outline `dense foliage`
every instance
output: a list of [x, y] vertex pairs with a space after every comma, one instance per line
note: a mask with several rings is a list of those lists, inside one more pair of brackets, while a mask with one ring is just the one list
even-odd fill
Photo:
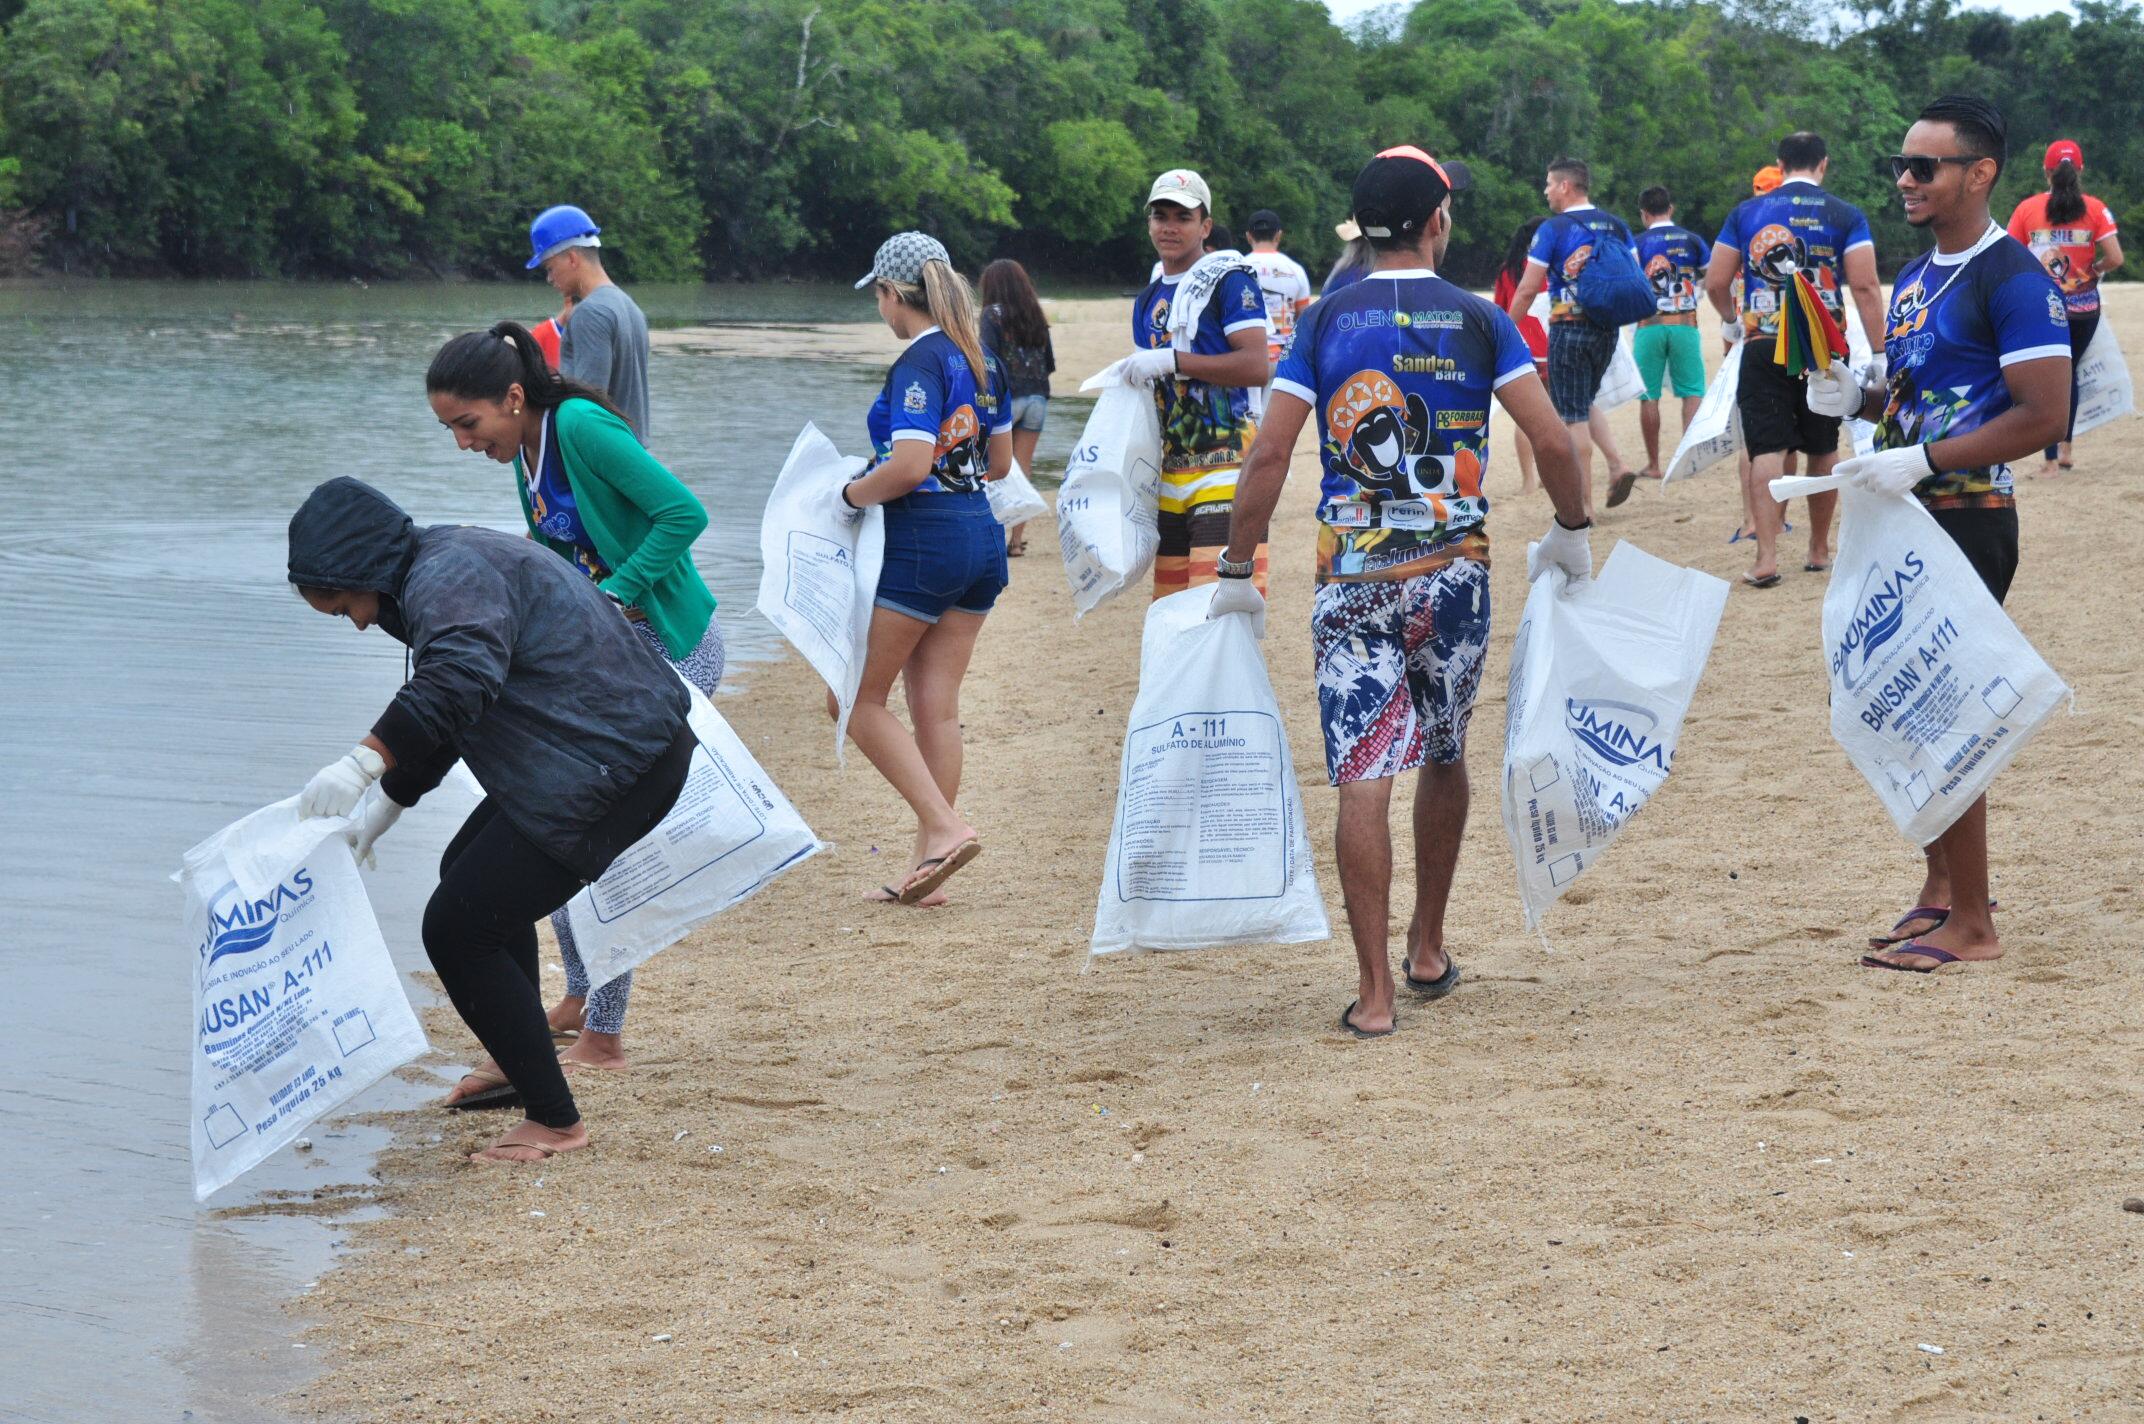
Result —
[[515, 271], [525, 251], [525, 222], [545, 204], [572, 200], [598, 214], [620, 275], [637, 279], [854, 271], [885, 232], [911, 224], [938, 232], [967, 264], [1007, 251], [1054, 273], [1126, 274], [1145, 264], [1140, 202], [1155, 171], [1186, 162], [1206, 173], [1224, 223], [1273, 206], [1293, 225], [1290, 246], [1315, 264], [1330, 258], [1351, 174], [1374, 147], [1408, 140], [1472, 162], [1481, 186], [1461, 202], [1452, 271], [1481, 280], [1513, 226], [1536, 209], [1545, 161], [1567, 151], [1594, 163], [1599, 201], [1631, 217], [1640, 188], [1667, 183], [1692, 227], [1716, 226], [1784, 131], [1813, 127], [1833, 146], [1831, 186], [1870, 211], [1887, 269], [1923, 245], [1898, 220], [1881, 165], [1924, 100], [1943, 90], [1980, 91], [2006, 108], [2018, 151], [1999, 208], [2039, 185], [2039, 148], [2056, 135], [2084, 144], [2088, 186], [2124, 213], [2144, 183], [2144, 97], [2126, 79], [2144, 71], [2144, 19], [2133, 5], [2080, 0], [2078, 14], [2017, 21], [1932, 0], [1871, 0], [1814, 34], [1810, 8], [1778, 0], [1419, 0], [1344, 33], [1312, 0], [0, 0], [0, 231], [68, 270], [224, 275]]

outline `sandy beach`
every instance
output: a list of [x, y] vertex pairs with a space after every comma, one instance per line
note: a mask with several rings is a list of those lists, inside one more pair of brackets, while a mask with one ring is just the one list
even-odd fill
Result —
[[[2004, 961], [1931, 978], [1858, 969], [1860, 947], [1913, 902], [1919, 861], [1829, 735], [1817, 617], [1827, 577], [1801, 572], [1801, 509], [1775, 590], [1734, 589], [1668, 785], [1547, 923], [1552, 952], [1524, 931], [1497, 807], [1506, 659], [1525, 593], [1523, 548], [1549, 518], [1544, 496], [1523, 497], [1501, 417], [1490, 478], [1496, 630], [1472, 740], [1473, 813], [1448, 924], [1465, 985], [1433, 1008], [1403, 1003], [1396, 1037], [1357, 1044], [1333, 1026], [1355, 983], [1338, 895], [1307, 636], [1316, 470], [1301, 450], [1275, 531], [1268, 659], [1287, 719], [1336, 940], [1107, 962], [1083, 973], [1146, 602], [1128, 595], [1077, 624], [1046, 527], [985, 630], [966, 689], [967, 811], [987, 847], [940, 912], [865, 905], [861, 893], [900, 874], [912, 824], [860, 754], [838, 770], [815, 676], [798, 660], [753, 667], [720, 709], [832, 849], [642, 970], [630, 1030], [631, 1072], [575, 1079], [594, 1147], [535, 1168], [474, 1168], [462, 1159], [514, 1119], [410, 1113], [382, 1166], [389, 1217], [352, 1228], [358, 1251], [306, 1300], [311, 1344], [329, 1363], [295, 1407], [353, 1420], [1497, 1420], [1965, 1420], [2144, 1416], [2144, 1220], [2120, 1203], [2144, 1192], [2144, 969], [2135, 953], [2144, 699], [2137, 686], [2144, 424], [2132, 419], [2085, 437], [2073, 475], [2019, 481], [2025, 552], [2009, 611], [2078, 695], [1995, 786], [1992, 822]], [[1748, 565], [1729, 468], [1681, 485], [1643, 486], [1595, 532], [1597, 561], [1619, 540], [1729, 578]], [[896, 343], [877, 326], [668, 331], [679, 348], [884, 362]], [[1124, 302], [1054, 303], [1060, 394], [1124, 349]], [[430, 1017], [441, 1090], [477, 1050], [449, 1010]], [[2144, 298], [2117, 286], [2108, 303], [2124, 346], [2144, 360]], [[1643, 461], [1634, 404], [1613, 417], [1626, 456]], [[1394, 931], [1412, 897], [1403, 853]]]

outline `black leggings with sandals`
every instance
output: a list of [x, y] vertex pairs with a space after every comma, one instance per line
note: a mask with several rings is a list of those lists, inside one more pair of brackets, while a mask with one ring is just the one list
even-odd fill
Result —
[[[553, 1129], [571, 1128], [580, 1118], [551, 1040], [540, 989], [536, 924], [564, 905], [588, 882], [519, 832], [488, 797], [476, 807], [442, 853], [439, 884], [426, 906], [421, 932], [426, 950], [454, 1007], [522, 1095], [529, 1119]], [[687, 729], [589, 834], [595, 861], [605, 864], [654, 829], [676, 802], [697, 741]]]

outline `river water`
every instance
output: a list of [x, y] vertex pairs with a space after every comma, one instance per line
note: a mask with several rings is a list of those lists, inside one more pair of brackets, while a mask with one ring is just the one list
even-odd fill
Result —
[[[190, 963], [171, 874], [185, 848], [256, 807], [289, 795], [366, 729], [401, 680], [401, 646], [310, 612], [285, 582], [285, 523], [309, 488], [331, 475], [356, 475], [394, 495], [420, 521], [520, 526], [509, 470], [457, 449], [424, 404], [422, 370], [446, 336], [508, 316], [534, 321], [556, 304], [537, 283], [429, 286], [126, 283], [0, 286], [0, 450], [13, 534], [0, 569], [0, 923], [0, 982], [21, 1013], [1, 1036], [0, 1325], [11, 1367], [0, 1420], [270, 1421], [282, 1417], [267, 1400], [304, 1380], [308, 1355], [285, 1303], [332, 1262], [338, 1220], [261, 1210], [282, 1195], [366, 1184], [381, 1130], [318, 1123], [312, 1153], [288, 1150], [196, 1209], [189, 1166]], [[651, 368], [653, 450], [701, 497], [712, 518], [695, 556], [719, 600], [737, 685], [778, 641], [754, 613], [759, 512], [788, 447], [807, 419], [856, 453], [880, 373], [847, 364], [656, 353]], [[416, 928], [438, 854], [468, 803], [443, 794], [403, 818], [367, 879], [377, 915], [405, 976], [424, 965]], [[635, 287], [652, 322], [875, 320], [868, 298], [840, 286]], [[358, 1101], [357, 1110], [408, 1107], [414, 1090], [389, 1080]], [[1074, 423], [1061, 417], [1047, 434], [1041, 464], [1060, 463]]]

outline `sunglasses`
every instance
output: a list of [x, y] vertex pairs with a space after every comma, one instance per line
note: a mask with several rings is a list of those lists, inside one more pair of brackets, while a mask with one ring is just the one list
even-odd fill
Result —
[[1917, 183], [1925, 184], [1933, 182], [1941, 164], [1969, 165], [1981, 160], [1979, 156], [1967, 155], [1892, 155], [1888, 160], [1889, 170], [1894, 181], [1910, 172]]

